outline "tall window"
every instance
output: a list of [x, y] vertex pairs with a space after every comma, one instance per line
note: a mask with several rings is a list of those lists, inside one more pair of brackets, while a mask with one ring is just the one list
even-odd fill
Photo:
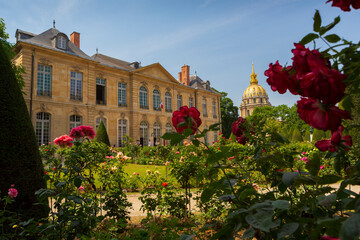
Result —
[[203, 116], [206, 117], [207, 117], [207, 110], [206, 101], [207, 100], [203, 99], [202, 104], [203, 112]]
[[260, 103], [263, 103], [263, 98], [260, 98]]
[[249, 104], [249, 99], [247, 99], [247, 103]]
[[147, 146], [148, 144], [148, 126], [147, 122], [143, 121], [140, 124], [140, 144], [143, 146]]
[[214, 131], [214, 144], [218, 139], [218, 132], [216, 131]]
[[70, 95], [70, 99], [73, 100], [77, 100], [81, 101], [82, 99], [82, 73], [75, 72], [71, 72], [71, 78]]
[[216, 103], [214, 100], [212, 103], [213, 117], [213, 118], [217, 118], [216, 107]]
[[123, 147], [125, 143], [126, 139], [127, 131], [127, 120], [123, 119], [120, 119], [118, 122], [118, 145], [119, 147]]
[[100, 121], [102, 121], [106, 129], [107, 127], [107, 122], [106, 118], [98, 117], [100, 118], [96, 118], [96, 130], [97, 130], [100, 124]]
[[38, 145], [47, 144], [50, 142], [50, 123], [51, 117], [49, 113], [41, 112], [40, 112], [36, 114], [36, 116], [35, 131], [37, 139]]
[[57, 47], [61, 49], [64, 49], [65, 51], [66, 47], [66, 38], [63, 36], [58, 36], [57, 39]]
[[153, 140], [154, 146], [158, 144], [159, 143], [160, 143], [161, 130], [161, 126], [160, 124], [156, 122], [155, 124], [154, 122], [154, 130], [153, 128], [154, 136], [154, 142]]
[[144, 86], [140, 87], [139, 94], [140, 108], [148, 108], [148, 95], [147, 90]]
[[70, 132], [71, 130], [71, 129], [79, 126], [82, 125], [82, 117], [77, 115], [71, 115], [70, 118]]
[[96, 81], [96, 103], [99, 104], [105, 105], [106, 103], [106, 80], [104, 79], [97, 78]]
[[191, 97], [189, 97], [189, 108], [192, 107], [194, 107], [193, 98]]
[[182, 96], [181, 95], [177, 95], [177, 109], [179, 110], [182, 105]]
[[254, 100], [254, 103], [256, 103], [256, 98], [252, 99]]
[[125, 106], [127, 105], [126, 96], [126, 84], [124, 83], [118, 83], [118, 106]]
[[158, 90], [156, 88], [153, 92], [153, 109], [157, 111], [160, 111], [161, 110], [160, 105], [160, 94]]
[[168, 112], [172, 112], [171, 102], [172, 102], [171, 96], [169, 92], [166, 92], [165, 95], [165, 110]]
[[[166, 133], [172, 132], [173, 130], [171, 123], [167, 123], [166, 126]], [[165, 143], [165, 145], [169, 145], [170, 144], [170, 140], [166, 140]]]
[[51, 91], [52, 71], [52, 67], [50, 66], [38, 64], [37, 77], [37, 95], [40, 96], [51, 96]]
[[247, 110], [247, 116], [251, 115], [250, 114], [250, 110]]

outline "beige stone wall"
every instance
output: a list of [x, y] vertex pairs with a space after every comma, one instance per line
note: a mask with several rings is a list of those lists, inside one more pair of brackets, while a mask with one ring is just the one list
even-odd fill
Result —
[[[101, 117], [107, 120], [106, 125], [111, 144], [118, 146], [118, 121], [125, 118], [128, 123], [128, 134], [134, 140], [140, 140], [140, 122], [145, 120], [148, 124], [150, 138], [153, 131], [154, 122], [158, 122], [161, 126], [161, 134], [165, 133], [166, 123], [171, 123], [172, 114], [165, 111], [153, 111], [153, 89], [158, 89], [163, 103], [165, 106], [165, 92], [169, 91], [172, 97], [172, 111], [177, 110], [177, 95], [182, 94], [183, 105], [188, 105], [190, 96], [194, 98], [194, 103], [200, 112], [203, 123], [201, 129], [205, 126], [220, 122], [220, 113], [213, 114], [212, 101], [216, 101], [216, 111], [218, 111], [220, 95], [203, 90], [197, 90], [180, 84], [166, 72], [163, 68], [156, 64], [144, 68], [144, 70], [129, 72], [102, 65], [94, 61], [66, 54], [53, 50], [37, 47], [28, 44], [22, 43], [18, 48], [18, 54], [14, 60], [15, 64], [22, 64], [26, 69], [24, 76], [25, 83], [24, 96], [29, 109], [31, 96], [31, 77], [32, 53], [34, 55], [33, 91], [32, 98], [32, 120], [35, 128], [36, 112], [48, 112], [51, 116], [51, 140], [64, 134], [69, 134], [70, 124], [70, 116], [74, 114], [82, 116], [82, 124], [91, 126], [95, 128], [96, 118]], [[37, 64], [52, 65], [52, 97], [37, 96]], [[71, 71], [83, 73], [83, 85], [82, 101], [70, 100], [70, 75]], [[96, 104], [96, 78], [106, 79], [106, 105]], [[118, 106], [118, 82], [127, 83], [127, 106]], [[142, 85], [148, 89], [148, 97], [149, 109], [139, 109], [139, 89]], [[207, 118], [202, 115], [202, 98], [207, 100]], [[208, 143], [214, 141], [214, 134], [209, 134]]]

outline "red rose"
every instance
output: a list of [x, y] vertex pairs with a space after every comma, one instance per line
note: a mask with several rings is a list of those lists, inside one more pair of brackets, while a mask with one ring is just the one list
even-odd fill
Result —
[[72, 144], [73, 139], [74, 138], [72, 138], [67, 135], [64, 135], [60, 136], [61, 137], [55, 139], [54, 142], [55, 144], [61, 146], [59, 147], [64, 148], [68, 146], [69, 147], [73, 146], [73, 142]]
[[[183, 106], [179, 108], [181, 109], [173, 112], [172, 122], [177, 132], [181, 134], [184, 130], [189, 128], [189, 127], [193, 130], [191, 134], [191, 135], [195, 133], [198, 128], [202, 123], [201, 119], [200, 118], [200, 113], [195, 107], [191, 107], [190, 110], [187, 106]], [[177, 126], [181, 123], [185, 123], [183, 126], [179, 127]]]
[[232, 132], [236, 137], [237, 142], [243, 145], [248, 141], [248, 138], [244, 136], [244, 132], [246, 129], [245, 125], [246, 121], [247, 120], [242, 118], [242, 117], [238, 117], [240, 118], [235, 122], [232, 125]]
[[325, 235], [321, 237], [320, 240], [340, 240], [340, 238], [338, 238], [331, 236], [330, 236]]
[[338, 7], [342, 9], [340, 10], [347, 11], [351, 11], [350, 6], [351, 4], [354, 9], [359, 9], [360, 7], [360, 1], [358, 0], [328, 0], [327, 3], [332, 1], [332, 6], [334, 7]]
[[168, 185], [168, 183], [164, 182], [163, 181], [162, 186], [166, 188]]
[[95, 132], [94, 132], [92, 127], [88, 126], [78, 126], [80, 127], [72, 128], [72, 129], [70, 133], [70, 137], [76, 138], [87, 137], [90, 139], [93, 139], [95, 136]]
[[350, 135], [345, 135], [347, 136], [342, 137], [343, 126], [340, 126], [337, 130], [332, 132], [332, 135], [331, 140], [321, 140], [316, 142], [315, 145], [320, 151], [327, 151], [334, 152], [338, 150], [336, 149], [340, 146], [344, 147], [345, 150], [349, 150], [349, 148], [347, 148], [352, 146], [352, 139]]
[[327, 130], [336, 131], [341, 124], [341, 119], [351, 119], [349, 112], [342, 110], [335, 106], [330, 106], [322, 104], [319, 100], [310, 99], [301, 97], [301, 100], [297, 101], [297, 110], [299, 117], [312, 127], [325, 131]]
[[288, 67], [288, 68], [284, 70], [282, 66], [280, 65], [278, 61], [277, 60], [275, 64], [270, 63], [268, 71], [267, 69], [264, 74], [268, 77], [267, 82], [271, 87], [272, 91], [277, 91], [281, 94], [285, 93], [289, 88], [290, 93], [297, 94], [296, 87], [297, 89], [297, 81], [290, 76], [289, 71], [292, 69]]

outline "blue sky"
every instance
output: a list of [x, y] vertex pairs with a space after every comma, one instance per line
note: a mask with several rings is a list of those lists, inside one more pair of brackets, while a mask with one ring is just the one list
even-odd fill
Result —
[[182, 65], [186, 64], [190, 66], [191, 75], [195, 73], [204, 80], [209, 80], [214, 88], [228, 93], [236, 106], [240, 105], [243, 92], [249, 86], [252, 61], [254, 64], [259, 82], [267, 91], [272, 105], [286, 104], [291, 106], [300, 98], [287, 93], [282, 95], [272, 92], [266, 81], [264, 73], [270, 63], [279, 60], [280, 64], [291, 64], [291, 51], [294, 42], [298, 42], [303, 36], [312, 31], [313, 17], [315, 9], [319, 10], [324, 23], [328, 23], [339, 14], [342, 20], [332, 33], [336, 33], [348, 40], [356, 42], [360, 40], [360, 11], [343, 12], [338, 8], [333, 7], [324, 0], [180, 0], [109, 0], [105, 1], [89, 0], [63, 0], [59, 1], [37, 0], [28, 1], [0, 0], [0, 17], [4, 19], [11, 42], [15, 42], [14, 34], [17, 28], [38, 34], [52, 27], [53, 18], [56, 20], [56, 28], [68, 35], [75, 31], [80, 32], [80, 47], [88, 55], [93, 55], [98, 47], [100, 53], [126, 61], [141, 61], [142, 67], [159, 61], [176, 79]]

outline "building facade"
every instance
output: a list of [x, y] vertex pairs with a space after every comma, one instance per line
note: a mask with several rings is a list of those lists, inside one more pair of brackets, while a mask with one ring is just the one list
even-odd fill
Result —
[[[177, 110], [181, 105], [195, 106], [200, 112], [203, 123], [200, 129], [207, 128], [212, 124], [220, 122], [220, 94], [212, 90], [209, 82], [205, 82], [197, 77], [190, 76], [190, 67], [185, 65], [181, 69], [178, 81], [161, 64], [157, 63], [142, 67], [139, 62], [130, 63], [98, 53], [90, 57], [80, 49], [80, 34], [74, 31], [69, 37], [54, 27], [38, 35], [18, 29], [16, 33], [16, 55], [12, 62], [25, 66], [26, 72], [23, 76], [25, 82], [24, 97], [29, 110], [39, 144], [45, 144], [64, 134], [69, 134], [70, 129], [81, 125], [89, 125], [96, 129], [102, 119], [107, 129], [111, 145], [122, 146], [127, 135], [145, 145], [166, 144], [166, 142], [159, 137], [166, 132], [174, 131], [171, 121], [173, 111]], [[207, 137], [207, 141], [216, 141], [216, 134]]]
[[252, 65], [252, 73], [250, 76], [250, 86], [245, 90], [243, 95], [242, 100], [240, 107], [240, 116], [242, 117], [246, 117], [252, 114], [252, 113], [256, 107], [269, 106], [271, 106], [268, 96], [264, 88], [258, 84], [257, 75], [254, 70], [254, 65]]

